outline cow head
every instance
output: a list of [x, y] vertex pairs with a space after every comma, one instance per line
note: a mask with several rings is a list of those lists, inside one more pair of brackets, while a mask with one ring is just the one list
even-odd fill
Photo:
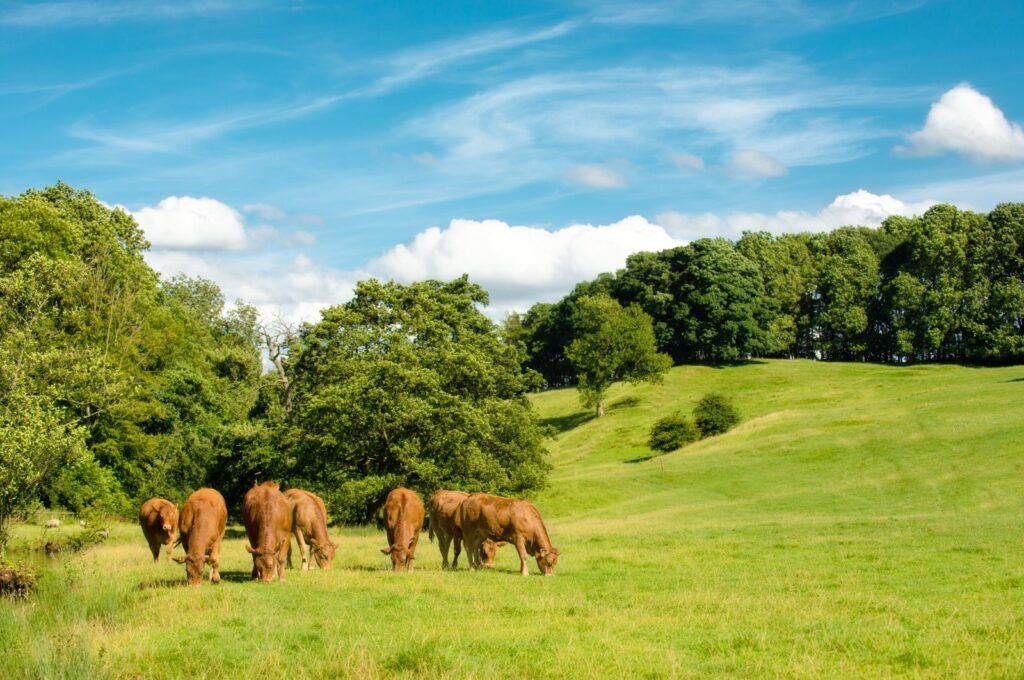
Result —
[[543, 574], [546, 576], [554, 575], [555, 568], [560, 552], [553, 547], [549, 550], [541, 547], [535, 555], [538, 566]]
[[381, 549], [382, 553], [390, 555], [393, 566], [393, 571], [397, 572], [404, 571], [408, 571], [408, 567], [411, 560], [409, 556], [409, 552], [406, 547], [396, 543], [385, 549]]
[[253, 548], [247, 545], [246, 549], [253, 557], [255, 577], [264, 582], [268, 582], [272, 580], [275, 572], [275, 551], [259, 548]]
[[318, 566], [323, 569], [330, 569], [337, 545], [328, 539], [326, 543], [322, 544], [315, 539], [311, 539], [310, 542], [313, 556]]
[[493, 568], [495, 559], [498, 549], [502, 546], [506, 545], [505, 541], [496, 542], [490, 539], [486, 539], [481, 545], [480, 550], [480, 556], [484, 566], [488, 568]]
[[210, 559], [203, 556], [187, 555], [185, 556], [176, 556], [171, 558], [176, 562], [180, 564], [184, 563], [186, 567], [186, 573], [189, 586], [201, 586], [206, 562], [207, 563], [212, 561]]
[[176, 513], [177, 515], [176, 508], [172, 506], [166, 505], [160, 509], [159, 516], [161, 527], [165, 534], [172, 537], [176, 532], [177, 528]]

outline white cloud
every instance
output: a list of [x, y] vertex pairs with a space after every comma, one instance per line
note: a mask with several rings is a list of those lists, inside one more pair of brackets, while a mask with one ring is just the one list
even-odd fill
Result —
[[669, 156], [671, 161], [680, 169], [686, 171], [703, 171], [705, 167], [704, 159], [699, 156], [686, 153], [671, 153]]
[[154, 248], [172, 248], [206, 250], [238, 250], [246, 247], [248, 241], [242, 217], [238, 211], [215, 199], [171, 196], [164, 199], [154, 207], [146, 207], [132, 213]]
[[285, 218], [286, 214], [282, 209], [267, 203], [255, 203], [251, 204], [247, 204], [243, 206], [243, 212], [254, 214], [262, 219], [269, 220], [281, 220]]
[[355, 283], [361, 276], [316, 265], [302, 253], [284, 261], [270, 255], [238, 255], [222, 252], [201, 253], [167, 249], [151, 251], [145, 255], [150, 265], [167, 277], [180, 273], [207, 278], [217, 283], [228, 302], [240, 299], [256, 307], [262, 319], [268, 322], [278, 319], [291, 323], [319, 320], [320, 309], [345, 302], [351, 298]]
[[433, 227], [419, 233], [410, 243], [397, 245], [368, 264], [368, 270], [378, 277], [410, 281], [432, 278], [447, 280], [466, 274], [491, 293], [491, 313], [496, 316], [508, 309], [525, 309], [537, 301], [558, 299], [580, 282], [593, 279], [598, 273], [613, 271], [623, 266], [628, 255], [641, 251], [657, 251], [682, 244], [660, 227], [639, 216], [632, 216], [608, 225], [572, 225], [553, 231], [535, 227], [513, 226], [501, 221], [452, 220], [446, 228]]
[[939, 100], [932, 104], [923, 128], [908, 137], [909, 147], [897, 149], [911, 154], [932, 155], [947, 151], [954, 151], [982, 161], [1015, 161], [1024, 160], [1024, 132], [1018, 124], [1009, 122], [1000, 109], [993, 104], [992, 100], [964, 82], [943, 94]]
[[753, 212], [735, 212], [723, 217], [714, 213], [691, 214], [672, 211], [660, 214], [656, 218], [657, 223], [663, 225], [673, 236], [688, 240], [705, 237], [722, 236], [736, 238], [744, 231], [755, 231], [766, 230], [776, 234], [809, 231], [825, 231], [848, 225], [877, 226], [886, 218], [892, 215], [919, 215], [936, 201], [931, 200], [909, 203], [887, 194], [877, 195], [860, 188], [854, 192], [838, 196], [827, 206], [816, 213], [801, 211], [780, 211], [772, 215]]
[[776, 177], [785, 176], [788, 172], [785, 166], [775, 159], [763, 153], [750, 149], [737, 151], [732, 157], [732, 163], [733, 169], [737, 174], [758, 177]]
[[627, 184], [626, 179], [612, 170], [603, 166], [582, 164], [572, 167], [565, 175], [565, 179], [570, 182], [591, 188], [612, 189], [624, 188]]

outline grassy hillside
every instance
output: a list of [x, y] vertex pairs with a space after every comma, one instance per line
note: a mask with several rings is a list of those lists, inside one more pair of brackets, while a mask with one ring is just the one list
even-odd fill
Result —
[[[705, 675], [764, 676], [1024, 676], [1024, 367], [993, 369], [937, 366], [907, 368], [777, 361], [722, 368], [686, 367], [673, 370], [663, 385], [613, 388], [606, 417], [596, 421], [578, 405], [575, 391], [556, 391], [535, 397], [541, 417], [560, 431], [549, 447], [555, 467], [549, 488], [536, 499], [562, 557], [555, 578], [519, 578], [514, 550], [503, 549], [494, 573], [442, 573], [436, 546], [421, 540], [415, 575], [390, 575], [382, 534], [366, 528], [335, 530], [340, 553], [331, 572], [289, 573], [287, 583], [264, 586], [247, 582], [251, 563], [237, 529], [225, 546], [224, 584], [184, 589], [183, 567], [147, 564], [148, 551], [136, 526], [118, 526], [110, 542], [72, 559], [52, 563], [32, 603], [0, 603], [0, 677], [241, 677], [274, 672], [293, 677], [364, 676], [688, 677]], [[653, 420], [678, 409], [686, 412], [708, 390], [731, 394], [744, 417], [738, 429], [654, 459], [644, 443]], [[20, 527], [21, 541], [39, 540], [39, 527]]]

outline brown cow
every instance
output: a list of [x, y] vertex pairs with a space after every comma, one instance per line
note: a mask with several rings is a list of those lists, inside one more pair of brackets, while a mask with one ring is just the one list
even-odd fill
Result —
[[180, 543], [187, 554], [183, 557], [173, 557], [174, 561], [185, 564], [189, 586], [199, 586], [202, 581], [206, 563], [212, 565], [210, 581], [215, 584], [220, 582], [219, 567], [220, 549], [226, 526], [227, 512], [225, 501], [220, 493], [211, 488], [201, 488], [196, 491], [186, 500], [179, 517]]
[[527, 555], [534, 556], [541, 571], [545, 576], [553, 575], [560, 552], [552, 546], [545, 526], [540, 514], [534, 506], [527, 501], [503, 498], [486, 494], [473, 494], [460, 505], [461, 522], [464, 538], [472, 569], [480, 568], [479, 551], [484, 539], [503, 540], [514, 543], [521, 559], [521, 574], [528, 577]]
[[250, 545], [245, 548], [252, 555], [253, 563], [252, 578], [267, 582], [273, 579], [275, 568], [279, 582], [285, 580], [284, 569], [292, 526], [292, 510], [285, 497], [280, 491], [277, 483], [268, 481], [249, 489], [243, 500], [242, 515]]
[[[436, 534], [442, 558], [442, 569], [456, 569], [458, 560], [462, 547], [462, 538], [461, 519], [459, 508], [469, 494], [459, 491], [439, 490], [432, 495], [428, 502], [430, 521], [428, 536], [431, 540]], [[480, 558], [484, 566], [489, 568], [493, 567], [497, 549], [506, 543], [486, 539], [482, 544]], [[448, 558], [449, 548], [454, 542], [454, 558], [450, 566]]]
[[384, 506], [384, 521], [389, 547], [380, 551], [391, 556], [394, 571], [414, 571], [415, 552], [424, 519], [424, 506], [416, 493], [408, 489], [400, 487], [390, 491]]
[[[310, 551], [318, 566], [329, 570], [337, 547], [329, 538], [325, 505], [319, 496], [300, 489], [289, 489], [283, 493], [292, 509], [292, 530], [299, 547], [303, 571], [308, 570], [310, 566]], [[288, 566], [291, 567], [291, 545], [289, 540], [288, 553]]]
[[173, 544], [178, 532], [178, 512], [176, 504], [161, 498], [151, 498], [141, 506], [139, 513], [139, 522], [152, 553], [154, 563], [159, 560], [161, 546], [166, 544], [166, 554], [168, 564], [171, 559]]

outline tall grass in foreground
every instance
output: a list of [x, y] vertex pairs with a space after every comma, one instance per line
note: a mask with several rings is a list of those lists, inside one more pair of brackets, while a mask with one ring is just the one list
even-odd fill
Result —
[[[542, 394], [533, 399], [543, 419], [561, 431], [549, 444], [554, 470], [549, 487], [536, 501], [562, 554], [555, 578], [519, 578], [514, 550], [502, 549], [494, 572], [441, 572], [437, 547], [422, 537], [415, 575], [391, 575], [382, 533], [364, 527], [332, 531], [339, 548], [333, 571], [289, 572], [287, 582], [265, 586], [248, 582], [251, 561], [237, 532], [224, 546], [224, 584], [187, 590], [180, 565], [152, 564], [137, 526], [118, 525], [108, 543], [47, 567], [35, 597], [26, 603], [0, 602], [0, 677], [246, 677], [271, 673], [295, 677], [696, 677], [705, 675], [823, 677], [1018, 677], [1024, 675], [1024, 443], [1024, 368], [978, 369], [950, 366], [907, 368], [780, 361], [734, 367], [673, 369], [663, 386], [614, 387], [601, 420], [582, 410], [571, 390]], [[675, 411], [687, 411], [710, 390], [732, 396], [744, 420], [733, 430], [656, 458], [644, 444], [653, 421]], [[17, 538], [28, 541], [39, 530], [20, 526]]]

